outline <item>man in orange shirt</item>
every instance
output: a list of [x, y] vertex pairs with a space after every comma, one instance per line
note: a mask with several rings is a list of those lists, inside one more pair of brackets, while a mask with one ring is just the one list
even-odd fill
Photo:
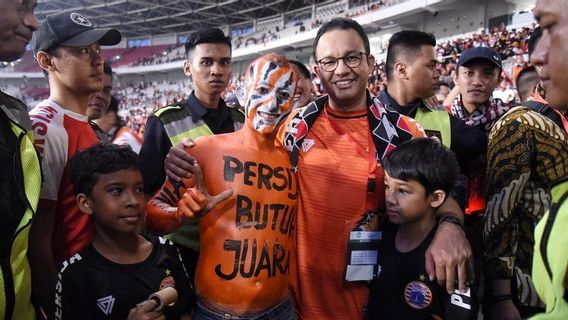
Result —
[[[323, 25], [318, 32], [314, 44], [314, 57], [317, 63], [314, 69], [328, 93], [289, 118], [289, 124], [284, 137], [284, 144], [291, 153], [292, 164], [297, 166], [300, 195], [297, 219], [297, 248], [296, 271], [291, 280], [292, 293], [301, 319], [363, 319], [369, 290], [364, 282], [347, 282], [345, 278], [350, 234], [366, 217], [369, 212], [382, 212], [384, 208], [384, 197], [383, 170], [378, 161], [388, 152], [404, 141], [424, 134], [413, 119], [387, 110], [379, 100], [371, 97], [365, 89], [368, 77], [374, 67], [374, 57], [370, 54], [369, 41], [361, 26], [353, 20], [337, 18]], [[452, 260], [431, 250], [426, 259], [432, 278], [454, 280], [457, 257], [463, 254], [462, 260], [469, 250], [464, 234], [454, 225], [444, 222], [434, 241], [450, 236], [444, 240], [455, 244]], [[446, 202], [443, 212], [458, 211], [456, 202]], [[432, 269], [431, 253], [436, 261], [437, 271]], [[432, 247], [439, 247], [441, 243], [433, 243]], [[463, 268], [465, 274], [465, 261], [461, 261]], [[442, 265], [446, 265], [449, 269], [444, 271]]]

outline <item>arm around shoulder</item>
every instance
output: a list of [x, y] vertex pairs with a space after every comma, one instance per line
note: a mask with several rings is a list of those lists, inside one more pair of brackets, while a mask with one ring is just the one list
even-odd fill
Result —
[[456, 276], [459, 283], [459, 290], [467, 290], [467, 279], [473, 277], [472, 272], [472, 252], [471, 247], [466, 238], [465, 233], [460, 224], [463, 220], [463, 213], [455, 200], [450, 197], [444, 203], [438, 210], [438, 214], [443, 217], [447, 215], [454, 217], [447, 221], [441, 220], [435, 236], [431, 244], [426, 253], [426, 269], [431, 279], [437, 278], [439, 284], [445, 286], [448, 292], [453, 292], [455, 288]]

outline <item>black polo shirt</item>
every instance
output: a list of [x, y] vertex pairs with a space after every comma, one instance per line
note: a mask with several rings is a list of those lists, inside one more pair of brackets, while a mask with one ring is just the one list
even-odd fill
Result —
[[[480, 157], [486, 153], [487, 145], [487, 137], [484, 132], [474, 127], [470, 127], [462, 120], [449, 114], [450, 122], [451, 137], [450, 148], [456, 155], [462, 174], [468, 176]], [[410, 117], [414, 119], [416, 115], [418, 108], [427, 108], [423, 101], [419, 100], [413, 104], [408, 106], [401, 106], [384, 90], [379, 94], [379, 99], [386, 107], [399, 113]]]

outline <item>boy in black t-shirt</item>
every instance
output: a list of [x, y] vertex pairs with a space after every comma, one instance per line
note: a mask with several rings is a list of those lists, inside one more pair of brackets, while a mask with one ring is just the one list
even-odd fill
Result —
[[[142, 236], [137, 232], [144, 220], [145, 199], [140, 161], [137, 155], [128, 147], [113, 145], [96, 145], [76, 155], [71, 161], [70, 168], [72, 180], [79, 208], [94, 220], [94, 240], [83, 250], [65, 261], [59, 274], [55, 298], [56, 310], [55, 319], [160, 319], [184, 319], [189, 317], [191, 300], [194, 299], [189, 279], [178, 251], [169, 240], [151, 236]], [[149, 295], [167, 287], [174, 287], [178, 293], [178, 301], [157, 313], [157, 303], [151, 300], [147, 302]]]
[[462, 293], [457, 290], [451, 295], [435, 282], [430, 281], [424, 265], [424, 255], [434, 236], [437, 226], [436, 211], [444, 202], [456, 179], [459, 169], [455, 155], [449, 150], [433, 139], [422, 138], [404, 142], [383, 159], [385, 174], [385, 196], [387, 221], [382, 225], [383, 235], [378, 259], [380, 272], [377, 280], [372, 283], [371, 288], [368, 319], [470, 319], [475, 310], [471, 303], [470, 292]]

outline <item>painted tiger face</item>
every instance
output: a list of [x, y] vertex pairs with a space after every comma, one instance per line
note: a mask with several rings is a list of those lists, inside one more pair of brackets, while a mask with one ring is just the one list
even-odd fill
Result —
[[245, 95], [245, 113], [248, 117], [248, 121], [253, 127], [256, 130], [262, 134], [272, 134], [284, 120], [293, 107], [293, 100], [296, 83], [292, 70], [286, 59], [282, 56], [272, 53], [264, 56], [254, 61], [249, 67], [247, 81], [247, 91]]

